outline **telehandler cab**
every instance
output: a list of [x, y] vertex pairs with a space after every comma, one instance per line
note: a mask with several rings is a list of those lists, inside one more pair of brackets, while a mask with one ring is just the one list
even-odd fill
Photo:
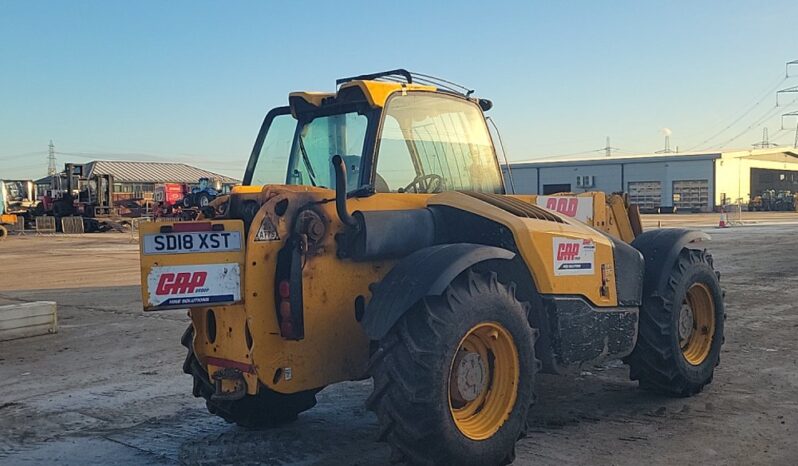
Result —
[[268, 112], [258, 135], [241, 185], [211, 203], [199, 221], [144, 224], [141, 228], [142, 293], [145, 311], [188, 307], [192, 323], [181, 339], [189, 351], [183, 369], [194, 378], [193, 395], [204, 398], [211, 413], [243, 426], [265, 426], [289, 421], [316, 404], [315, 394], [331, 383], [374, 377], [374, 390], [366, 403], [379, 419], [379, 439], [389, 442], [398, 460], [426, 464], [499, 464], [513, 461], [515, 442], [524, 434], [537, 372], [560, 373], [610, 359], [623, 359], [641, 387], [679, 396], [693, 395], [711, 381], [723, 341], [724, 311], [723, 295], [701, 232], [671, 228], [641, 233], [639, 217], [622, 196], [593, 193], [556, 197], [507, 194], [484, 114], [493, 104], [451, 83], [402, 69], [338, 80], [335, 93], [294, 92], [289, 95], [289, 105]]

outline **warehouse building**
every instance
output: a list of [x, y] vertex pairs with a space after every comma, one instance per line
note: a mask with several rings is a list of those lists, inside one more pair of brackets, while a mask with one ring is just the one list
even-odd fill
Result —
[[718, 206], [738, 203], [747, 204], [749, 200], [767, 190], [798, 192], [798, 150], [791, 148], [767, 148], [741, 151], [628, 155], [596, 158], [582, 158], [520, 162], [510, 163], [511, 176], [504, 170], [508, 188], [518, 194], [551, 194], [563, 192], [603, 191], [608, 193], [624, 191], [628, 193], [631, 202], [637, 204], [645, 211], [714, 211]]
[[[213, 186], [219, 191], [225, 192], [231, 187], [239, 183], [236, 179], [185, 164], [168, 162], [104, 161], [99, 160], [81, 164], [71, 164], [82, 179], [91, 179], [99, 176], [112, 176], [114, 183], [114, 192], [117, 198], [152, 199], [154, 189], [156, 184], [170, 183], [187, 184], [192, 187], [197, 186], [200, 178], [208, 178]], [[65, 171], [54, 178], [49, 176], [36, 181], [40, 193], [52, 187], [65, 186]]]

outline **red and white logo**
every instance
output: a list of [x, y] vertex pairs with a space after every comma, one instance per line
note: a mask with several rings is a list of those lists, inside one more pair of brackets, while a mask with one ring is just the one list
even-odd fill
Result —
[[538, 196], [536, 202], [538, 206], [557, 212], [565, 216], [573, 218], [583, 222], [588, 222], [593, 216], [593, 198], [584, 196], [580, 197], [574, 196]]
[[578, 243], [572, 242], [570, 243], [560, 243], [558, 247], [557, 254], [557, 261], [571, 261], [577, 258], [579, 254], [580, 244]]
[[145, 309], [150, 310], [216, 304], [224, 304], [237, 302], [241, 300], [241, 277], [240, 266], [237, 262], [223, 264], [208, 264], [165, 266], [154, 266], [147, 275], [145, 295], [146, 300]]
[[563, 214], [570, 217], [576, 217], [579, 202], [576, 197], [551, 197], [546, 200], [546, 208]]
[[596, 245], [591, 239], [578, 239], [559, 237], [553, 238], [553, 258], [554, 272], [556, 276], [579, 275], [593, 275], [595, 268], [595, 255]]
[[197, 272], [163, 273], [160, 277], [155, 293], [160, 296], [169, 295], [173, 295], [194, 294], [192, 293], [207, 291], [207, 288], [203, 288], [206, 282], [208, 274], [204, 271]]

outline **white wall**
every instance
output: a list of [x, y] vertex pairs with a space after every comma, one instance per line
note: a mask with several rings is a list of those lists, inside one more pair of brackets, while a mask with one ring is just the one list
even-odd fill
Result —
[[[624, 191], [628, 191], [628, 183], [636, 181], [660, 181], [662, 188], [662, 206], [672, 206], [672, 189], [674, 181], [687, 180], [708, 180], [710, 193], [714, 190], [713, 169], [713, 160], [672, 160], [667, 162], [627, 163], [624, 168]], [[709, 205], [710, 210], [715, 205]]]
[[745, 204], [750, 200], [751, 191], [751, 168], [759, 168], [786, 171], [798, 171], [798, 159], [791, 156], [786, 156], [783, 161], [758, 160], [744, 157], [750, 156], [751, 152], [743, 152], [725, 153], [720, 159], [716, 160], [716, 176], [718, 187], [715, 193], [716, 203], [720, 203], [720, 193], [724, 193], [734, 202], [740, 197]]

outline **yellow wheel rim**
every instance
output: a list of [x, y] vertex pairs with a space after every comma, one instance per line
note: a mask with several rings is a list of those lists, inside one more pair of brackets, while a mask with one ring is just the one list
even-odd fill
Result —
[[689, 364], [696, 366], [702, 364], [710, 354], [715, 327], [715, 308], [712, 295], [708, 287], [701, 283], [696, 283], [689, 288], [680, 310], [678, 325], [679, 344], [684, 357]]
[[520, 370], [518, 352], [511, 335], [502, 325], [494, 322], [485, 322], [472, 327], [461, 340], [450, 366], [449, 381], [449, 405], [452, 416], [457, 427], [463, 435], [472, 440], [484, 440], [494, 435], [509, 417], [516, 401]]

